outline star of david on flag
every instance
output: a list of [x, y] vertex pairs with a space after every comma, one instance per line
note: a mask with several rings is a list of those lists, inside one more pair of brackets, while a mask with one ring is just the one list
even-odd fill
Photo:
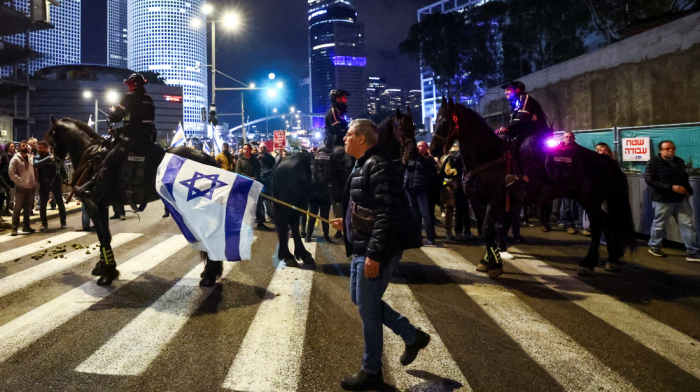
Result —
[[[187, 197], [188, 202], [193, 199], [199, 197], [204, 197], [211, 200], [214, 189], [222, 186], [226, 186], [227, 184], [223, 182], [218, 180], [219, 174], [205, 175], [196, 171], [191, 179], [179, 182], [183, 185], [187, 187], [189, 191]], [[211, 181], [211, 186], [204, 191], [196, 187], [197, 180], [205, 179]]]
[[250, 259], [256, 206], [259, 195], [262, 189], [262, 184], [246, 177], [214, 167], [206, 165], [171, 154], [167, 153], [159, 166], [156, 181], [156, 188], [166, 207], [184, 235], [194, 249], [207, 252], [211, 260], [234, 261]]

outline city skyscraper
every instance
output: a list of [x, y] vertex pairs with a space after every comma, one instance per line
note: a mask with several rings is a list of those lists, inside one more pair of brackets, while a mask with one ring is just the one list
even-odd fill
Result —
[[[183, 124], [186, 134], [193, 136], [206, 136], [205, 128], [201, 120], [201, 108], [208, 108], [208, 83], [206, 70], [207, 58], [207, 44], [205, 16], [203, 10], [204, 0], [128, 0], [128, 68], [138, 72], [147, 71], [159, 72], [168, 84], [183, 87]], [[193, 24], [195, 18], [202, 23]]]
[[[304, 114], [312, 114], [311, 101], [311, 82], [310, 78], [305, 78], [300, 80], [300, 96], [299, 102], [300, 106], [297, 110]], [[302, 117], [301, 124], [302, 129], [307, 130], [312, 127], [312, 123], [311, 118], [307, 117]]]
[[367, 101], [367, 111], [370, 115], [374, 115], [381, 111], [381, 103], [382, 95], [387, 86], [386, 83], [386, 78], [382, 77], [368, 77], [367, 80], [366, 95]]
[[[29, 49], [41, 53], [41, 57], [30, 60], [29, 70], [31, 74], [40, 69], [50, 66], [68, 64], [76, 64], [81, 62], [81, 7], [80, 0], [62, 0], [59, 7], [51, 7], [50, 16], [50, 22], [55, 28], [33, 32], [29, 36]], [[25, 34], [18, 34], [13, 36], [5, 37], [5, 41], [25, 47]], [[14, 7], [19, 11], [30, 14], [30, 1], [16, 1]], [[0, 67], [0, 76], [8, 76], [12, 67]]]
[[122, 68], [127, 68], [128, 64], [127, 29], [128, 24], [127, 11], [128, 0], [107, 0], [107, 16], [108, 20], [107, 43], [107, 65]]
[[346, 90], [351, 94], [348, 98], [348, 117], [357, 118], [366, 110], [364, 69], [366, 62], [364, 55], [364, 25], [356, 22], [357, 14], [354, 7], [350, 1], [328, 0], [308, 0], [309, 8], [309, 37], [311, 93], [312, 109], [314, 113], [325, 113], [330, 106], [329, 92], [334, 89], [341, 88]]

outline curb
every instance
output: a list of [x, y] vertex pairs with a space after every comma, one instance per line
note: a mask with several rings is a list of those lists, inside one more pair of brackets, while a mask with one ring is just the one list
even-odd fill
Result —
[[[77, 205], [75, 201], [74, 201], [66, 205], [66, 214], [67, 216], [81, 211], [81, 206]], [[5, 216], [1, 216], [5, 221], [0, 223], [0, 230], [11, 230], [12, 228], [11, 217]], [[48, 205], [47, 207], [47, 219], [49, 222], [59, 218], [58, 209], [54, 210], [50, 210]], [[35, 211], [35, 214], [30, 217], [30, 224], [40, 223], [40, 215], [38, 211]]]

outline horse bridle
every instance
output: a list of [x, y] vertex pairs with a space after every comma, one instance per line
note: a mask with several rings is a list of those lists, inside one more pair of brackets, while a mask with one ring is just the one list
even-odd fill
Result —
[[459, 129], [458, 118], [455, 111], [452, 114], [453, 123], [448, 133], [445, 137], [435, 134], [434, 133], [433, 138], [436, 138], [443, 141], [443, 143], [447, 143], [447, 141], [453, 138], [457, 139], [456, 138], [459, 134]]

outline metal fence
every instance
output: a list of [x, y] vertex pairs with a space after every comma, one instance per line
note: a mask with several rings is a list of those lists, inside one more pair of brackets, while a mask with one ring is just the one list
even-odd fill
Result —
[[[677, 147], [677, 155], [685, 161], [691, 176], [690, 181], [694, 195], [690, 200], [694, 216], [694, 223], [696, 230], [700, 221], [700, 167], [695, 167], [700, 160], [700, 123], [688, 123], [686, 124], [660, 125], [636, 127], [616, 127], [604, 129], [574, 131], [577, 143], [587, 148], [594, 149], [597, 143], [604, 142], [612, 146], [619, 161], [622, 156], [622, 138], [641, 137], [649, 137], [652, 158], [658, 153], [658, 143], [664, 140], [672, 140]], [[636, 231], [643, 234], [649, 235], [650, 229], [654, 214], [649, 190], [644, 178], [646, 162], [619, 162], [627, 176], [630, 190], [630, 200], [632, 207]], [[683, 242], [675, 220], [670, 220], [666, 234], [668, 239], [677, 242]]]
[[[700, 176], [700, 167], [696, 167], [700, 159], [700, 123], [686, 123], [684, 124], [658, 125], [634, 127], [617, 127], [602, 129], [573, 131], [576, 135], [577, 143], [585, 147], [593, 149], [597, 143], [604, 142], [609, 144], [613, 148], [618, 161], [622, 156], [622, 147], [621, 142], [623, 138], [642, 137], [650, 137], [651, 157], [658, 153], [658, 143], [664, 140], [672, 140], [677, 147], [677, 155], [684, 160], [691, 176]], [[641, 173], [645, 171], [646, 162], [619, 162], [626, 173]]]

